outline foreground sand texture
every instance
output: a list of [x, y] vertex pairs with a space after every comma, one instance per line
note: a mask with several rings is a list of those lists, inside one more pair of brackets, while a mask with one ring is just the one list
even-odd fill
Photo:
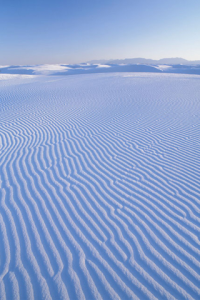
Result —
[[111, 74], [93, 74], [69, 76], [46, 76], [0, 75], [0, 259], [0, 300], [39, 299], [87, 299], [200, 299], [200, 115], [200, 77], [193, 75], [158, 74], [144, 73], [115, 73]]

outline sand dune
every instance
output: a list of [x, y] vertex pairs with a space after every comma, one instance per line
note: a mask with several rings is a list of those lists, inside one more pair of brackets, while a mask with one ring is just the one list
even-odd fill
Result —
[[101, 73], [129, 72], [139, 72], [162, 73], [170, 73], [189, 74], [193, 74], [200, 75], [200, 65], [185, 65], [179, 64], [175, 65], [165, 64], [156, 64], [152, 65], [142, 64], [97, 64], [93, 64], [85, 63], [87, 64], [68, 65], [64, 64], [46, 65], [19, 66], [0, 66], [0, 72], [3, 74], [13, 74], [36, 75], [69, 75]]
[[199, 129], [200, 93], [198, 76], [188, 75], [153, 73], [108, 73], [71, 76], [24, 76], [0, 75], [0, 164], [1, 168], [0, 193], [0, 299], [82, 299], [200, 299], [200, 190]]

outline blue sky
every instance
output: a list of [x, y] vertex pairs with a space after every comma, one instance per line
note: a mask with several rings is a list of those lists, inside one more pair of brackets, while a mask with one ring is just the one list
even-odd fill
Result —
[[156, 59], [168, 57], [182, 57], [191, 60], [200, 59], [200, 0], [47, 0], [0, 0], [0, 64], [30, 64], [53, 63], [78, 63], [96, 59], [109, 59], [142, 57]]

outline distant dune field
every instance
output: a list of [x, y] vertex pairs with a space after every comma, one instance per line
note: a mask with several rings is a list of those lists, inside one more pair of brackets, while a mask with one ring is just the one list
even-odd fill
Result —
[[[93, 74], [79, 74], [75, 76], [44, 76], [47, 74], [67, 72], [67, 66], [58, 65], [57, 69], [52, 67], [29, 69], [25, 66], [26, 72], [9, 72], [10, 67], [0, 73], [0, 300], [30, 300], [123, 299], [200, 299], [200, 77], [195, 75], [172, 74], [162, 73], [162, 66], [153, 69], [156, 73], [134, 73], [130, 72]], [[109, 67], [96, 66], [95, 69]], [[153, 71], [144, 67], [144, 71]]]
[[193, 65], [183, 64], [169, 64], [163, 63], [152, 64], [138, 63], [131, 64], [123, 63], [120, 64], [116, 63], [110, 63], [106, 64], [98, 63], [86, 63], [73, 65], [61, 64], [47, 65], [49, 64], [43, 65], [15, 66], [0, 66], [0, 73], [3, 74], [40, 75], [66, 75], [89, 74], [99, 73], [134, 72], [139, 72], [162, 73], [189, 74], [200, 75], [200, 64]]

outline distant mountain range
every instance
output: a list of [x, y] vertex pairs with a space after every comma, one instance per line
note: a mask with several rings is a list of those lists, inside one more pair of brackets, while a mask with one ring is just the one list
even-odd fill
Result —
[[142, 58], [128, 58], [126, 59], [105, 60], [93, 60], [86, 63], [97, 64], [140, 64], [157, 65], [161, 64], [172, 65], [176, 65], [180, 64], [187, 65], [196, 65], [200, 64], [200, 60], [190, 61], [187, 60], [182, 58], [164, 58], [159, 60], [155, 60]]

